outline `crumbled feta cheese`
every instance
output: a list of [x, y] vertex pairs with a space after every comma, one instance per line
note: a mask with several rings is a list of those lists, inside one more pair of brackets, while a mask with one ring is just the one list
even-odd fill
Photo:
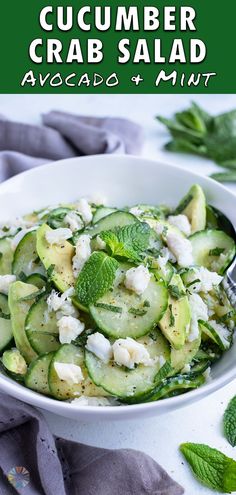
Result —
[[69, 227], [72, 232], [74, 232], [83, 229], [84, 225], [84, 224], [81, 218], [75, 211], [70, 211], [72, 212], [67, 213], [64, 219], [64, 220]]
[[103, 241], [99, 235], [97, 235], [95, 239], [94, 246], [94, 250], [105, 250], [106, 248], [106, 243]]
[[166, 265], [170, 258], [170, 252], [168, 248], [162, 248], [161, 253], [158, 257], [157, 260], [159, 266], [162, 271], [164, 276], [165, 276], [167, 272], [166, 267]]
[[77, 384], [84, 380], [84, 377], [80, 366], [70, 363], [68, 363], [54, 362], [54, 367], [59, 379], [67, 382], [71, 384]]
[[162, 235], [163, 231], [165, 227], [163, 224], [157, 221], [155, 226], [155, 230], [157, 234]]
[[112, 351], [112, 347], [108, 339], [104, 337], [104, 335], [98, 332], [97, 332], [88, 336], [87, 342], [86, 344], [86, 348], [104, 362], [107, 363], [111, 359], [113, 354]]
[[176, 227], [187, 236], [189, 236], [191, 233], [191, 225], [187, 216], [182, 214], [178, 214], [180, 215], [170, 215], [168, 218], [168, 222], [172, 225]]
[[87, 261], [91, 254], [90, 237], [89, 235], [81, 235], [78, 240], [76, 246], [75, 251], [75, 255], [72, 260], [73, 267], [73, 271], [75, 278], [76, 278], [82, 269], [86, 261]]
[[79, 397], [72, 400], [71, 403], [72, 405], [79, 406], [110, 406], [111, 404], [109, 400], [107, 398], [103, 397], [91, 397], [83, 395]]
[[[166, 362], [166, 360], [163, 355], [160, 355], [158, 358], [159, 363], [160, 367], [161, 368]], [[156, 359], [152, 360], [155, 361], [155, 360]]]
[[11, 240], [11, 247], [14, 252], [16, 248], [20, 242], [28, 232], [30, 232], [38, 228], [35, 226], [27, 229], [23, 229], [18, 232], [17, 233]]
[[72, 237], [72, 233], [71, 229], [67, 228], [56, 228], [58, 229], [50, 230], [46, 231], [45, 236], [46, 240], [50, 245], [57, 244], [61, 244], [66, 240]]
[[188, 341], [191, 342], [197, 339], [199, 335], [198, 320], [201, 319], [205, 321], [209, 320], [208, 319], [208, 310], [207, 306], [202, 299], [198, 294], [190, 294], [189, 299], [191, 314], [191, 320], [190, 331], [188, 337]]
[[209, 366], [203, 373], [203, 375], [205, 379], [205, 383], [209, 382], [210, 380], [211, 382], [211, 377], [210, 372], [211, 374], [211, 369]]
[[182, 368], [181, 373], [186, 374], [184, 373], [189, 373], [191, 371], [191, 367], [190, 364], [184, 364], [186, 365]]
[[81, 198], [83, 199], [80, 199], [76, 206], [77, 209], [79, 213], [80, 213], [85, 224], [89, 224], [91, 221], [93, 217], [92, 211], [90, 206], [88, 202], [85, 198]]
[[143, 211], [139, 208], [135, 206], [131, 208], [130, 208], [129, 212], [135, 216], [137, 216], [137, 217], [141, 215], [142, 215]]
[[229, 348], [230, 347], [230, 343], [228, 339], [229, 339], [231, 334], [230, 330], [226, 327], [226, 325], [218, 323], [215, 320], [211, 319], [213, 320], [209, 320], [209, 323], [217, 333], [220, 337], [225, 348]]
[[7, 295], [9, 291], [10, 284], [16, 281], [16, 277], [15, 275], [7, 274], [5, 275], [0, 275], [0, 293]]
[[62, 301], [60, 294], [58, 293], [53, 289], [47, 299], [47, 304], [50, 312], [51, 311], [57, 311], [61, 306], [63, 304]]
[[50, 312], [55, 311], [56, 313], [57, 318], [59, 319], [63, 316], [72, 316], [76, 317], [78, 315], [78, 311], [77, 310], [73, 305], [70, 298], [73, 294], [74, 290], [72, 287], [66, 291], [62, 294], [57, 293], [54, 289], [51, 292], [47, 299], [47, 302], [48, 308]]
[[59, 340], [61, 344], [70, 344], [72, 340], [75, 340], [83, 331], [85, 327], [85, 324], [78, 319], [73, 317], [74, 316], [63, 316], [58, 320], [57, 325], [59, 329]]
[[179, 266], [184, 267], [190, 266], [193, 262], [192, 250], [192, 246], [190, 241], [177, 233], [172, 231], [167, 231], [166, 238], [167, 245], [170, 250], [176, 258], [179, 265]]
[[[188, 285], [188, 290], [192, 293], [204, 292], [206, 293], [214, 289], [214, 286], [218, 286], [221, 282], [223, 279], [223, 277], [214, 272], [209, 271], [208, 269], [204, 267], [199, 267], [201, 268], [192, 268], [190, 272], [190, 273], [187, 274], [186, 278]], [[199, 280], [193, 284], [190, 283], [195, 281], [193, 280]]]
[[229, 320], [228, 325], [229, 329], [232, 330], [235, 328], [235, 324], [234, 320]]
[[127, 289], [131, 290], [135, 292], [139, 295], [140, 295], [147, 289], [150, 279], [150, 274], [148, 270], [145, 266], [141, 265], [140, 265], [136, 268], [132, 268], [127, 271], [125, 275], [125, 279], [124, 283]]
[[14, 236], [18, 233], [19, 229], [24, 230], [22, 229], [27, 230], [33, 227], [35, 227], [34, 222], [27, 220], [24, 219], [20, 217], [16, 217], [18, 218], [11, 219], [5, 222], [0, 224], [0, 238], [8, 236]]
[[104, 205], [103, 206], [107, 204], [107, 198], [103, 195], [101, 193], [97, 192], [90, 196], [89, 201], [89, 202], [98, 206]]
[[145, 346], [139, 343], [133, 339], [129, 337], [125, 339], [120, 339], [116, 340], [112, 347], [114, 355], [114, 360], [118, 365], [127, 367], [128, 368], [133, 369], [136, 364], [142, 364], [146, 366], [153, 364], [153, 360], [151, 359], [149, 354]]

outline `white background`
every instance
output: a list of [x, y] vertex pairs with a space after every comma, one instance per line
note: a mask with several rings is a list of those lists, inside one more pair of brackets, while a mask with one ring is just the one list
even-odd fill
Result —
[[[236, 452], [227, 443], [222, 434], [222, 416], [228, 401], [236, 392], [236, 381], [223, 389], [193, 405], [162, 416], [139, 420], [117, 422], [89, 423], [73, 421], [62, 418], [50, 413], [45, 413], [46, 418], [52, 430], [56, 435], [101, 447], [114, 448], [130, 448], [139, 449], [149, 454], [155, 459], [168, 471], [171, 476], [185, 487], [185, 493], [189, 495], [210, 494], [211, 491], [203, 487], [195, 481], [178, 450], [180, 443], [188, 441], [193, 442], [206, 443], [223, 451], [228, 455], [236, 459]], [[207, 110], [213, 113], [219, 113], [236, 107], [236, 95], [0, 95], [0, 112], [10, 119], [31, 123], [40, 123], [40, 114], [53, 109], [63, 110], [80, 114], [119, 116], [131, 118], [145, 127], [146, 141], [142, 156], [156, 158], [166, 162], [177, 164], [203, 174], [207, 174], [217, 169], [213, 163], [199, 158], [173, 154], [163, 151], [163, 144], [169, 139], [165, 129], [153, 118], [158, 114], [169, 116], [175, 111], [181, 110], [189, 104], [192, 98]], [[236, 194], [236, 186], [230, 186]]]

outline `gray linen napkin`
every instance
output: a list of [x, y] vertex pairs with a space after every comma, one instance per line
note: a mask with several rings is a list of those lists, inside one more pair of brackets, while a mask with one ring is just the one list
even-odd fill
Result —
[[136, 154], [140, 153], [143, 141], [143, 133], [142, 128], [137, 124], [124, 118], [104, 118], [80, 116], [62, 112], [52, 111], [42, 116], [42, 121], [43, 125], [39, 126], [20, 123], [7, 120], [4, 116], [0, 116], [0, 182], [16, 174], [47, 162], [66, 158], [93, 154], [110, 153], [119, 153]]
[[22, 402], [0, 393], [0, 495], [7, 495], [78, 495], [182, 495], [184, 492], [183, 488], [170, 478], [168, 474], [152, 459], [148, 455], [130, 449], [110, 450], [79, 444], [59, 438], [54, 438], [50, 432], [43, 415], [36, 409]]

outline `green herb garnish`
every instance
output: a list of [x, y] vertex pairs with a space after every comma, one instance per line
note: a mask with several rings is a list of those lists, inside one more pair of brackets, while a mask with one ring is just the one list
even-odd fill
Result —
[[[236, 122], [236, 109], [214, 117], [206, 112], [200, 107], [196, 103], [192, 103], [189, 109], [176, 113], [172, 119], [168, 119], [158, 116], [157, 119], [167, 127], [172, 137], [172, 141], [166, 144], [166, 148], [170, 151], [195, 154], [212, 159], [220, 166], [228, 171], [211, 174], [211, 177], [221, 182], [236, 182]], [[177, 213], [183, 210], [187, 205], [180, 204], [181, 210], [176, 210]]]
[[201, 282], [201, 280], [200, 279], [197, 279], [193, 280], [193, 281], [186, 284], [186, 286], [187, 288], [199, 282]]
[[216, 247], [216, 248], [209, 250], [209, 256], [218, 256], [224, 252], [225, 250], [224, 248]]
[[18, 276], [18, 279], [23, 282], [25, 282], [27, 279], [27, 277], [23, 271], [21, 271]]
[[236, 490], [236, 461], [228, 457], [221, 452], [204, 444], [184, 443], [179, 447], [182, 453], [190, 465], [194, 474], [201, 483], [210, 488], [225, 493], [230, 493]]
[[236, 396], [234, 396], [232, 400], [229, 403], [225, 411], [223, 420], [224, 432], [225, 436], [230, 444], [234, 447], [236, 446]]
[[134, 224], [123, 226], [125, 227], [118, 227], [112, 230], [102, 232], [100, 235], [101, 239], [105, 242], [110, 253], [114, 257], [130, 259], [134, 261], [139, 261], [143, 258], [143, 253], [148, 247], [151, 229], [147, 223], [143, 222], [135, 222]]
[[143, 303], [143, 307], [150, 307], [150, 302], [147, 300], [146, 299]]
[[78, 277], [76, 287], [77, 296], [80, 302], [86, 306], [93, 304], [107, 292], [109, 291], [115, 279], [116, 271], [119, 266], [118, 262], [103, 252], [94, 252], [85, 264]]
[[170, 315], [170, 327], [173, 327], [175, 324], [175, 319], [172, 309], [172, 304], [169, 305]]
[[102, 303], [96, 302], [98, 303], [94, 303], [94, 306], [98, 308], [99, 308], [116, 313], [122, 313], [122, 308], [118, 306], [108, 304], [104, 303]]
[[48, 281], [50, 281], [52, 277], [55, 267], [55, 264], [51, 264], [47, 270], [47, 275]]
[[7, 319], [9, 320], [11, 318], [10, 314], [8, 314], [4, 313], [0, 308], [0, 318]]
[[144, 316], [147, 312], [148, 311], [144, 309], [131, 307], [128, 311], [129, 313], [134, 315], [137, 316]]
[[184, 296], [186, 295], [184, 291], [179, 289], [177, 285], [170, 285], [172, 284], [168, 285], [168, 289], [170, 293], [171, 296], [175, 299], [179, 299]]

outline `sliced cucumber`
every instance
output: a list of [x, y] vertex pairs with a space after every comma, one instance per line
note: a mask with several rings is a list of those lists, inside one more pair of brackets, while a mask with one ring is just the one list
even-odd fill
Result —
[[29, 388], [45, 395], [50, 395], [50, 391], [48, 383], [48, 373], [50, 364], [54, 354], [53, 352], [40, 356], [40, 357], [33, 361], [30, 365], [27, 373], [25, 377], [25, 385]]
[[[168, 292], [163, 282], [157, 282], [152, 274], [147, 288], [141, 296], [127, 289], [122, 285], [114, 288], [108, 292], [93, 305], [89, 306], [90, 312], [98, 327], [106, 334], [114, 338], [125, 337], [130, 337], [137, 338], [147, 334], [150, 330], [154, 328], [157, 323], [163, 315], [167, 307], [168, 297]], [[121, 265], [126, 271], [128, 265]]]
[[92, 222], [94, 224], [98, 224], [96, 223], [110, 214], [115, 212], [118, 211], [114, 208], [101, 206], [101, 207], [98, 208], [94, 214]]
[[6, 295], [0, 293], [0, 307], [1, 313], [6, 317], [0, 317], [0, 352], [2, 352], [8, 347], [11, 342], [13, 338], [12, 327], [10, 316], [10, 312], [8, 304], [8, 299]]
[[37, 230], [37, 251], [40, 258], [47, 271], [52, 265], [54, 268], [51, 277], [57, 288], [63, 293], [75, 283], [72, 267], [72, 259], [74, 255], [74, 248], [68, 241], [64, 241], [62, 245], [49, 245], [47, 241], [45, 236], [47, 231], [50, 231], [51, 229], [48, 225], [44, 224]]
[[32, 347], [39, 355], [44, 354], [48, 352], [55, 351], [59, 348], [58, 330], [56, 317], [55, 312], [49, 312], [45, 296], [34, 303], [30, 308], [26, 318], [25, 324], [25, 328], [26, 334], [30, 343]]
[[235, 255], [235, 245], [234, 240], [225, 233], [225, 232], [218, 230], [211, 229], [198, 232], [193, 235], [189, 237], [192, 245], [194, 262], [196, 265], [203, 266], [213, 271], [217, 271], [218, 273], [223, 274], [227, 267], [231, 262]]
[[209, 229], [216, 229], [219, 227], [218, 222], [218, 217], [216, 211], [211, 207], [212, 206], [207, 204], [206, 207], [206, 228]]
[[[105, 363], [103, 362], [93, 354], [87, 351], [86, 352], [86, 364], [90, 377], [97, 386], [101, 386], [109, 393], [120, 398], [132, 397], [138, 399], [142, 394], [152, 390], [155, 385], [155, 379], [160, 367], [158, 359], [156, 363], [151, 366], [138, 365], [134, 370], [128, 370], [113, 363], [114, 362]], [[155, 330], [152, 333], [156, 339], [154, 340], [148, 336], [139, 339], [138, 342], [146, 346], [151, 358], [162, 356], [167, 360], [169, 359], [169, 346], [166, 340], [161, 334], [161, 333]]]
[[94, 236], [105, 230], [111, 230], [115, 228], [116, 227], [123, 227], [123, 226], [132, 224], [139, 221], [135, 216], [128, 212], [119, 211], [115, 211], [115, 212], [110, 214], [106, 216], [100, 220], [95, 225], [91, 227], [86, 229], [86, 231], [89, 235]]
[[206, 322], [202, 320], [199, 321], [199, 322], [201, 326], [202, 332], [220, 347], [220, 349], [224, 351], [229, 349], [230, 345], [231, 335], [232, 337], [232, 332], [230, 332], [226, 327], [224, 331], [225, 335], [212, 326], [210, 321]]
[[175, 372], [179, 372], [185, 365], [190, 363], [198, 352], [201, 342], [201, 334], [199, 331], [199, 335], [198, 338], [191, 342], [186, 342], [182, 348], [178, 350], [172, 348], [171, 351], [171, 365]]
[[153, 219], [164, 218], [169, 212], [169, 208], [164, 205], [156, 206], [145, 204], [138, 204], [132, 208], [136, 208], [141, 211], [140, 215], [137, 215], [143, 218], [141, 219], [144, 220], [144, 217], [149, 218], [155, 218]]
[[43, 275], [45, 274], [45, 270], [38, 256], [36, 248], [36, 231], [30, 231], [22, 238], [17, 247], [15, 251], [13, 260], [12, 271], [18, 278], [21, 273], [24, 273], [27, 277], [33, 273], [39, 273]]
[[39, 289], [43, 289], [41, 288], [45, 287], [47, 280], [44, 276], [38, 273], [33, 273], [26, 278], [25, 282], [36, 286]]
[[[84, 364], [84, 352], [82, 348], [75, 346], [71, 344], [66, 344], [61, 346], [57, 352], [55, 353], [50, 365], [49, 370], [48, 378], [49, 382], [49, 386], [51, 394], [56, 398], [60, 400], [64, 400], [72, 398], [76, 398], [77, 395], [94, 396], [102, 396], [106, 395], [102, 389], [95, 386], [89, 378]], [[60, 380], [58, 376], [54, 367], [55, 362], [74, 364], [81, 367], [83, 372], [84, 380], [77, 384], [72, 384], [66, 381]]]
[[202, 189], [199, 185], [196, 184], [191, 187], [189, 191], [186, 195], [181, 201], [175, 211], [175, 214], [181, 214], [179, 213], [185, 214], [188, 218], [191, 224], [191, 232], [194, 233], [201, 230], [205, 229], [206, 225], [206, 201], [204, 193]]
[[199, 375], [195, 377], [188, 377], [185, 375], [178, 375], [180, 376], [171, 377], [164, 379], [161, 384], [155, 387], [153, 391], [143, 399], [143, 402], [147, 402], [156, 401], [161, 399], [178, 395], [183, 393], [188, 390], [197, 388], [202, 385], [205, 381], [204, 375]]
[[66, 226], [64, 220], [65, 216], [71, 211], [71, 208], [67, 207], [59, 207], [50, 211], [48, 215], [44, 216], [42, 220], [47, 222], [47, 223], [50, 227], [55, 229], [57, 228], [64, 227]]
[[[8, 301], [11, 315], [12, 327], [13, 334], [15, 341], [17, 347], [25, 359], [28, 364], [38, 356], [33, 349], [27, 337], [25, 330], [25, 320], [30, 307], [34, 301], [33, 293], [38, 291], [38, 288], [33, 285], [17, 281], [10, 285]], [[24, 300], [22, 299], [30, 296], [32, 293], [32, 299]]]
[[9, 238], [3, 237], [5, 238], [0, 239], [0, 275], [3, 275], [12, 273], [12, 272], [13, 251], [11, 247], [11, 242]]
[[[190, 307], [187, 295], [182, 296], [178, 299], [176, 299], [170, 295], [168, 302], [168, 308], [159, 323], [160, 328], [164, 335], [169, 341], [172, 346], [176, 349], [181, 349], [185, 342], [186, 337], [187, 329], [190, 323], [191, 318], [191, 314]], [[182, 281], [180, 276], [178, 274], [174, 274], [170, 282], [169, 286], [176, 286], [180, 292], [186, 293], [185, 288]]]

